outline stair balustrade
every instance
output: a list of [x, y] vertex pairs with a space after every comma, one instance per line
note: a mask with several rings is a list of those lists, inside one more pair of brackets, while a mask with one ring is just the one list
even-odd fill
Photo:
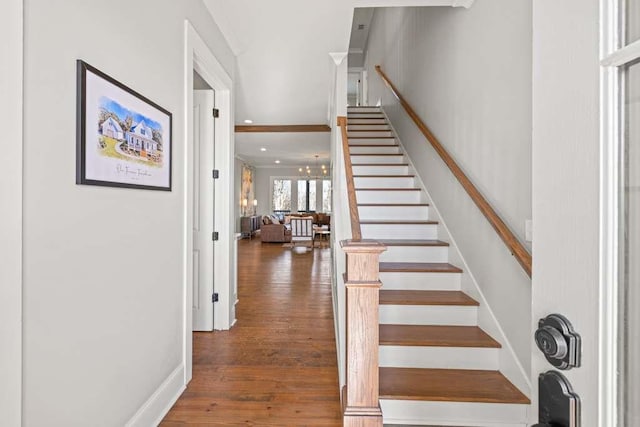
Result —
[[352, 239], [341, 241], [342, 250], [346, 253], [346, 271], [344, 278], [346, 293], [346, 386], [342, 397], [343, 407], [343, 426], [348, 427], [379, 427], [383, 426], [381, 409], [379, 402], [379, 367], [378, 358], [379, 336], [379, 291], [381, 284], [379, 277], [379, 255], [387, 249], [383, 244], [374, 240], [363, 240], [361, 230], [350, 154], [348, 145], [347, 124], [346, 117], [338, 117], [338, 124], [341, 130], [352, 235]]

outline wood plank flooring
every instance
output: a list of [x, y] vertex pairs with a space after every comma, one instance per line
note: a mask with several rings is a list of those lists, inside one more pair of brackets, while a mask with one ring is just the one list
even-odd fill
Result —
[[194, 353], [193, 378], [186, 390], [162, 422], [162, 427], [175, 427], [188, 425], [207, 426], [342, 426], [331, 294], [331, 266], [329, 249], [283, 248], [281, 244], [270, 243], [261, 244], [259, 239], [239, 241], [237, 324], [229, 331], [219, 331], [211, 333], [194, 333]]

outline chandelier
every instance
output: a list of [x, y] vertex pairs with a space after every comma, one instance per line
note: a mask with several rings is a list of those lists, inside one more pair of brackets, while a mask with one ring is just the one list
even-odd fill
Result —
[[310, 178], [318, 178], [323, 176], [327, 176], [328, 171], [325, 165], [323, 163], [319, 168], [318, 163], [319, 155], [315, 153], [315, 164], [313, 170], [308, 164], [304, 170], [301, 166], [299, 169], [299, 173]]

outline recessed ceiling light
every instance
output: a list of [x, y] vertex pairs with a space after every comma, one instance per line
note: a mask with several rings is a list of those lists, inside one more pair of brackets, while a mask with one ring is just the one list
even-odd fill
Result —
[[268, 150], [264, 147], [263, 147], [259, 149], [261, 150], [260, 151], [264, 152]]
[[248, 124], [252, 124], [253, 122], [253, 121], [249, 119], [245, 119], [244, 122], [244, 123]]
[[277, 164], [280, 164], [280, 160], [275, 160], [276, 165]]

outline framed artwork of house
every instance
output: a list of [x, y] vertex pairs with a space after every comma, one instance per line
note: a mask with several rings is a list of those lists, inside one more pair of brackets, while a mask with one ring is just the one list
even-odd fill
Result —
[[158, 105], [83, 61], [77, 60], [77, 150], [76, 183], [80, 184], [171, 191], [172, 114]]

